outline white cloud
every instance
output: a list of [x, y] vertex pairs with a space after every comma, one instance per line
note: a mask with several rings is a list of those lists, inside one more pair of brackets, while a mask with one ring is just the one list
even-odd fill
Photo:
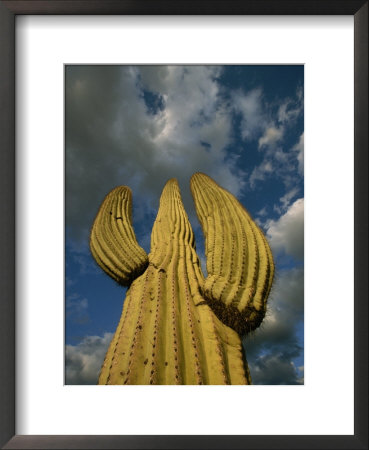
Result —
[[252, 139], [256, 137], [256, 135], [262, 133], [262, 130], [266, 127], [267, 119], [264, 109], [262, 99], [262, 89], [255, 89], [247, 93], [239, 91], [234, 92], [232, 98], [233, 106], [236, 112], [241, 114], [242, 119], [241, 122], [241, 133], [243, 140]]
[[284, 100], [279, 107], [277, 116], [280, 123], [292, 125], [296, 120], [303, 112], [303, 92], [301, 88], [297, 88], [296, 95], [293, 99], [289, 98]]
[[105, 333], [103, 337], [97, 336], [87, 336], [77, 345], [66, 345], [66, 366], [65, 382], [66, 384], [89, 385], [93, 385], [97, 384], [99, 373], [107, 350], [113, 336], [113, 333]]
[[259, 140], [259, 149], [263, 149], [263, 159], [259, 165], [255, 166], [249, 179], [249, 187], [253, 190], [256, 186], [257, 182], [273, 177], [274, 180], [281, 180], [285, 186], [286, 189], [291, 190], [301, 180], [298, 160], [296, 157], [296, 151], [294, 148], [287, 150], [283, 147], [284, 143], [283, 131], [272, 128], [268, 128]]
[[257, 181], [264, 181], [266, 177], [273, 173], [273, 169], [274, 171], [272, 160], [265, 158], [262, 163], [258, 166], [254, 168], [249, 178], [249, 184], [252, 190], [255, 186]]
[[[249, 182], [249, 188], [255, 189], [257, 182], [261, 182], [271, 177], [281, 179], [287, 189], [291, 189], [298, 181], [303, 173], [303, 137], [294, 147], [286, 146], [286, 139], [290, 134], [297, 121], [303, 113], [303, 93], [299, 87], [294, 98], [289, 98], [276, 101], [271, 104], [264, 104], [261, 90], [252, 91], [253, 95], [243, 95], [242, 93], [235, 97], [236, 110], [244, 115], [241, 122], [241, 130], [243, 139], [258, 139], [258, 148], [263, 151], [264, 156], [262, 162], [252, 170]], [[243, 102], [248, 106], [241, 109]], [[277, 107], [277, 113], [273, 112]]]
[[299, 198], [290, 207], [285, 214], [280, 217], [277, 221], [270, 221], [268, 225], [267, 236], [272, 249], [276, 254], [283, 252], [296, 258], [302, 261], [304, 253], [304, 198]]
[[283, 137], [284, 130], [281, 128], [270, 127], [265, 130], [263, 136], [259, 139], [258, 144], [260, 150], [263, 147], [272, 146], [279, 142]]
[[291, 200], [298, 194], [299, 190], [299, 188], [295, 187], [290, 190], [286, 192], [286, 194], [279, 199], [281, 204], [281, 206], [275, 206], [274, 208], [277, 212], [281, 213], [282, 211], [286, 211], [290, 205]]
[[304, 133], [302, 133], [297, 144], [296, 143], [292, 150], [298, 155], [296, 155], [298, 163], [298, 169], [300, 174], [303, 175], [304, 171]]
[[268, 208], [264, 207], [262, 209], [258, 211], [256, 215], [261, 217], [265, 217], [267, 214], [267, 209]]

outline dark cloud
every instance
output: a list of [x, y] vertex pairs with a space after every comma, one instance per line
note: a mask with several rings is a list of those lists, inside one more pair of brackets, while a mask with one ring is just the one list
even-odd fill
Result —
[[246, 354], [254, 384], [301, 384], [301, 375], [294, 365], [293, 360], [302, 357], [303, 353], [302, 343], [298, 339], [297, 330], [302, 329], [304, 313], [304, 277], [302, 268], [287, 269], [277, 274], [270, 298], [268, 302], [269, 305], [267, 315], [259, 329], [244, 339]]
[[296, 368], [290, 357], [282, 353], [279, 354], [270, 354], [261, 356], [254, 362], [250, 363], [250, 372], [251, 370], [253, 384], [260, 385], [290, 385], [303, 384], [303, 376], [300, 370]]

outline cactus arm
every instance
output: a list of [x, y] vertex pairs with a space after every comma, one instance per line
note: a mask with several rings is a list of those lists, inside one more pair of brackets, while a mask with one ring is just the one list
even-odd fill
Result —
[[92, 227], [90, 237], [90, 248], [93, 256], [100, 267], [110, 276], [116, 281], [124, 286], [128, 286], [134, 279], [144, 271], [148, 263], [147, 253], [138, 245], [131, 222], [132, 200], [132, 195], [130, 189], [124, 186], [119, 186], [111, 191], [105, 198], [98, 212]]
[[227, 325], [235, 329], [239, 334], [243, 335], [259, 326], [265, 314], [266, 308], [266, 301], [272, 284], [274, 272], [274, 265], [272, 255], [268, 244], [262, 232], [245, 209], [232, 194], [219, 186], [208, 176], [197, 172], [191, 179], [191, 190], [195, 203], [198, 216], [204, 232], [208, 275], [202, 288], [203, 294], [209, 304], [220, 319]]

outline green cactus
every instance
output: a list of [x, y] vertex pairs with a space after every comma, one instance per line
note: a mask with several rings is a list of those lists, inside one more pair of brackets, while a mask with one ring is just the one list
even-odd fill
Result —
[[193, 231], [183, 206], [177, 181], [173, 178], [167, 182], [162, 193], [158, 212], [151, 235], [151, 247], [149, 256], [137, 243], [131, 223], [131, 190], [126, 187], [115, 188], [104, 199], [91, 230], [90, 249], [96, 261], [104, 271], [120, 284], [128, 286], [121, 318], [103, 363], [98, 384], [251, 384], [251, 378], [244, 355], [240, 336], [259, 326], [265, 313], [267, 297], [272, 283], [274, 268], [271, 252], [263, 234], [239, 202], [228, 192], [220, 187], [206, 175], [197, 173], [191, 178], [191, 188], [199, 218], [204, 231], [208, 277], [204, 277], [196, 251]]

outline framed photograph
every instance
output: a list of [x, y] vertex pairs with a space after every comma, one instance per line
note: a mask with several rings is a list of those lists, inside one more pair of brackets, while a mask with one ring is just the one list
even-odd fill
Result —
[[218, 4], [187, 2], [145, 4], [144, 2], [100, 1], [0, 1], [1, 101], [1, 248], [3, 255], [1, 285], [1, 374], [0, 441], [3, 448], [367, 448], [367, 396], [368, 92], [368, 5], [366, 1], [272, 2]]

